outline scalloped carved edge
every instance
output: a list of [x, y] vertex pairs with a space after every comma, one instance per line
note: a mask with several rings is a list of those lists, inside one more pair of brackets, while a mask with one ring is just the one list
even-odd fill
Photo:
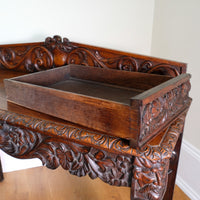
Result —
[[[148, 155], [148, 159], [153, 160], [157, 160], [161, 158], [170, 158], [173, 150], [172, 147], [176, 144], [176, 140], [171, 141], [170, 136], [174, 137], [174, 132], [171, 132], [172, 125], [171, 124], [167, 130], [166, 128], [166, 133], [164, 138], [168, 138], [163, 140], [159, 146], [147, 146], [146, 151], [140, 151], [136, 149], [129, 146], [128, 142], [124, 141], [123, 139], [111, 136], [101, 134], [97, 132], [93, 132], [79, 128], [49, 121], [39, 119], [14, 113], [8, 111], [0, 110], [0, 121], [13, 126], [20, 127], [33, 131], [48, 134], [54, 137], [58, 137], [72, 141], [100, 148], [110, 152], [118, 152], [116, 153], [142, 157], [144, 154]], [[176, 131], [177, 138], [181, 131]], [[186, 110], [184, 113], [186, 116]], [[183, 128], [183, 123], [182, 126]]]
[[51, 169], [54, 169], [61, 165], [65, 170], [69, 170], [70, 173], [74, 175], [81, 176], [89, 175], [89, 177], [93, 179], [99, 177], [103, 181], [111, 185], [122, 186], [130, 186], [131, 182], [130, 176], [132, 168], [132, 156], [127, 156], [110, 153], [105, 151], [79, 144], [63, 140], [61, 141], [47, 135], [36, 132], [18, 127], [15, 127], [4, 123], [1, 124], [0, 137], [0, 148], [8, 154], [18, 158], [39, 158], [45, 166]]
[[24, 115], [11, 112], [2, 110], [0, 110], [0, 121], [1, 121], [14, 126], [17, 126], [32, 130], [38, 132], [43, 133], [50, 134], [53, 136], [58, 136], [61, 138], [66, 139], [77, 142], [80, 142], [90, 146], [97, 146], [103, 149], [110, 151], [121, 152], [119, 153], [133, 155], [137, 154], [136, 150], [130, 147], [125, 141], [120, 138], [115, 137], [101, 134], [97, 132], [87, 131], [89, 130], [79, 128], [50, 121], [43, 120]]
[[133, 56], [129, 55], [122, 55], [122, 53], [111, 53], [110, 50], [102, 49], [96, 47], [92, 47], [85, 45], [71, 43], [67, 38], [63, 38], [63, 39], [59, 36], [54, 36], [53, 38], [49, 37], [46, 38], [44, 43], [36, 44], [28, 44], [12, 46], [8, 45], [4, 45], [0, 46], [0, 67], [8, 69], [13, 70], [28, 72], [33, 72], [37, 71], [44, 70], [69, 64], [77, 64], [97, 67], [117, 69], [119, 70], [136, 71], [146, 73], [153, 73], [164, 74], [172, 76], [176, 76], [180, 74], [184, 71], [181, 66], [172, 65], [168, 64], [168, 62], [166, 59], [166, 63], [161, 63], [153, 61], [154, 59], [151, 60], [143, 58], [137, 58]]

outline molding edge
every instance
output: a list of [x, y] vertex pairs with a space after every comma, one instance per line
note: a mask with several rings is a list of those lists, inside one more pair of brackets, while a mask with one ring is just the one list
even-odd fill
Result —
[[199, 194], [196, 193], [193, 189], [193, 188], [188, 185], [181, 177], [177, 175], [176, 183], [184, 192], [190, 199], [195, 200], [199, 200], [200, 198]]

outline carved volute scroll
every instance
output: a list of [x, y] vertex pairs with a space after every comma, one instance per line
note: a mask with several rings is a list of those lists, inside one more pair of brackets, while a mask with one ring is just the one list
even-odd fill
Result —
[[24, 71], [29, 72], [33, 72], [52, 68], [53, 66], [53, 56], [51, 52], [46, 48], [40, 45], [34, 45], [30, 46], [24, 45], [26, 46], [6, 47], [0, 47], [0, 67], [5, 68], [11, 70]]
[[149, 73], [166, 74], [172, 76], [176, 76], [180, 74], [185, 72], [186, 68], [185, 64], [180, 65], [176, 63], [168, 64], [171, 62], [148, 57], [146, 57], [133, 54], [124, 53], [116, 51], [74, 43], [70, 42], [68, 39], [64, 38], [63, 39], [59, 36], [54, 36], [53, 38], [47, 37], [44, 43], [38, 43], [19, 45], [4, 45], [0, 46], [0, 67], [3, 68], [27, 72], [33, 72], [37, 71], [44, 70], [69, 64], [78, 64], [97, 67], [117, 69], [120, 70], [136, 71], [140, 72]]

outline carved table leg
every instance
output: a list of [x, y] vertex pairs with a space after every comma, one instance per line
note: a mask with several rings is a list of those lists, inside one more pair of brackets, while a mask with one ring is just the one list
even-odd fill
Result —
[[182, 137], [183, 136], [182, 134], [180, 135], [175, 148], [174, 151], [175, 154], [172, 156], [175, 157], [170, 160], [170, 164], [168, 178], [168, 183], [166, 192], [164, 197], [163, 200], [171, 200], [173, 197], [174, 188], [175, 184], [176, 177], [178, 164], [179, 160], [180, 150], [181, 149]]
[[0, 160], [0, 181], [3, 181], [4, 177], [3, 178], [3, 173], [1, 163], [1, 158]]
[[[159, 200], [163, 199], [167, 200], [171, 200], [173, 195], [173, 191], [176, 175], [177, 166], [179, 157], [180, 148], [182, 137], [184, 122], [185, 115], [182, 116], [175, 121], [168, 127], [166, 135], [162, 141], [159, 146], [147, 146], [142, 153], [138, 156], [136, 156], [133, 165], [133, 171], [131, 193], [131, 200], [137, 199], [144, 200], [150, 199], [151, 200]], [[169, 181], [168, 178], [168, 173], [169, 169], [173, 171], [169, 176]], [[173, 151], [177, 152], [176, 153], [175, 158], [173, 155]]]
[[131, 193], [131, 200], [140, 199], [146, 199], [155, 200], [162, 199], [165, 193], [168, 177], [169, 159], [162, 159], [156, 162], [157, 161], [154, 162], [145, 158], [141, 157], [136, 157], [134, 163], [133, 175]]

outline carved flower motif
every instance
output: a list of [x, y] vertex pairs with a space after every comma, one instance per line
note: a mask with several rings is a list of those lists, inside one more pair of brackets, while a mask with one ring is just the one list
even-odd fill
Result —
[[134, 58], [130, 57], [129, 57], [124, 56], [120, 58], [118, 63], [118, 67], [120, 70], [131, 71], [138, 71], [138, 66], [136, 60]]
[[152, 116], [151, 121], [153, 120], [153, 119], [158, 117], [163, 110], [163, 106], [162, 99], [157, 99], [153, 101], [151, 105], [151, 112], [150, 110], [151, 114], [151, 118]]
[[140, 137], [140, 141], [144, 138], [150, 134], [160, 126], [164, 124], [168, 120], [179, 110], [182, 108], [188, 99], [188, 92], [190, 88], [190, 86], [189, 82], [181, 85], [168, 92], [162, 96], [156, 99], [152, 102], [148, 104], [144, 107], [142, 118], [142, 129]]
[[58, 157], [59, 161], [59, 162], [64, 169], [69, 170], [70, 173], [79, 176], [85, 176], [89, 170], [87, 166], [86, 164], [85, 166], [85, 154], [89, 152], [87, 151], [91, 148], [78, 145], [73, 145], [73, 143], [72, 143], [68, 145], [61, 144], [59, 148], [56, 148], [56, 156]]

